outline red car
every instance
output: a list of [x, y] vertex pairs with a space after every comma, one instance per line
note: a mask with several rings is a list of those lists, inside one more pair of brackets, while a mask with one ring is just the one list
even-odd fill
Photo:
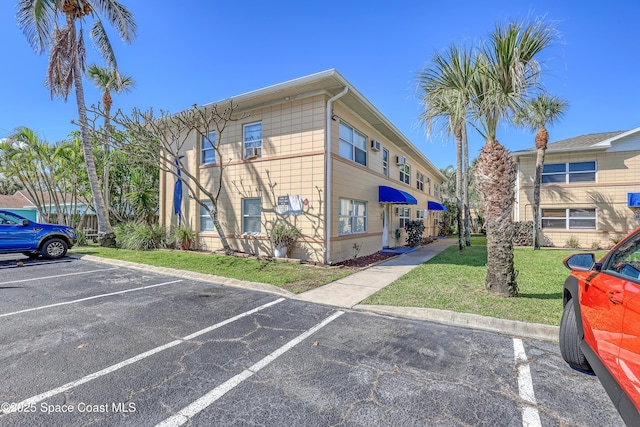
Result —
[[640, 296], [640, 227], [615, 246], [598, 262], [592, 253], [575, 254], [565, 259], [564, 264], [571, 270], [571, 274], [565, 281], [563, 297], [564, 309], [560, 327], [560, 347], [563, 358], [571, 367], [582, 372], [596, 374], [627, 425], [640, 427]]

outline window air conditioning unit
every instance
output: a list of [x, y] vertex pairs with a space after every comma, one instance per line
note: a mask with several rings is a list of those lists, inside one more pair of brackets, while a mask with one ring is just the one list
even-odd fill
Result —
[[406, 165], [407, 163], [407, 161], [405, 156], [397, 156], [396, 159], [396, 164], [399, 165]]
[[380, 151], [381, 147], [381, 145], [379, 141], [374, 139], [374, 140], [371, 141], [371, 147], [372, 151]]
[[247, 153], [246, 159], [251, 159], [258, 158], [260, 153], [259, 150], [261, 150], [257, 147], [252, 147], [251, 149], [250, 147]]

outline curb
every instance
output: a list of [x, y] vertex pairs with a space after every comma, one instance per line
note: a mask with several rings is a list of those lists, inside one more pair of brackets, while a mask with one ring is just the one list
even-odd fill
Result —
[[289, 298], [294, 298], [295, 294], [275, 286], [258, 282], [252, 282], [212, 275], [164, 267], [159, 267], [127, 261], [117, 260], [82, 254], [68, 254], [69, 257], [112, 265], [165, 274], [188, 279], [211, 283], [219, 284], [233, 287], [258, 291], [265, 292]]
[[559, 341], [559, 327], [555, 326], [504, 319], [490, 317], [467, 313], [462, 313], [446, 310], [427, 308], [404, 307], [358, 304], [351, 308], [355, 310], [390, 316], [406, 318], [416, 320], [423, 320], [442, 324], [486, 331], [556, 343]]

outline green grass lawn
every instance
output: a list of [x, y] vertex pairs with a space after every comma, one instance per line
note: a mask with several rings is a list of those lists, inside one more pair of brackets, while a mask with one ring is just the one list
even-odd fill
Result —
[[89, 246], [91, 247], [75, 247], [71, 252], [127, 261], [156, 266], [185, 270], [241, 280], [271, 284], [282, 288], [294, 293], [300, 293], [326, 284], [351, 274], [354, 270], [331, 268], [321, 268], [305, 265], [284, 263], [247, 258], [183, 251], [137, 251]]
[[[558, 325], [562, 314], [562, 295], [563, 283], [569, 272], [562, 264], [561, 260], [573, 252], [567, 250], [547, 249], [536, 251], [530, 248], [515, 248], [515, 267], [518, 272], [519, 297], [505, 298], [489, 294], [484, 287], [487, 254], [485, 236], [472, 236], [472, 246], [460, 252], [455, 244], [426, 263], [421, 265], [363, 302], [367, 304], [435, 308], [529, 322]], [[326, 284], [351, 274], [354, 270], [331, 268], [320, 268], [304, 265], [204, 253], [177, 251], [133, 251], [92, 246], [74, 248], [72, 252], [128, 261], [157, 266], [173, 268], [274, 285], [295, 293], [300, 293]], [[605, 251], [596, 252], [599, 258]]]
[[[484, 242], [482, 237], [473, 237], [472, 246], [460, 252], [457, 245], [449, 248], [429, 261], [419, 266], [387, 287], [365, 300], [364, 304], [435, 308], [529, 322], [558, 325], [562, 314], [562, 293], [564, 281], [570, 272], [562, 264], [563, 259], [573, 252], [556, 249], [544, 249], [536, 251], [530, 248], [516, 247], [514, 253], [515, 268], [518, 272], [517, 280], [519, 289], [519, 297], [507, 298], [490, 295], [484, 288], [487, 253], [486, 246], [477, 245]], [[601, 256], [605, 251], [598, 251], [597, 256]]]

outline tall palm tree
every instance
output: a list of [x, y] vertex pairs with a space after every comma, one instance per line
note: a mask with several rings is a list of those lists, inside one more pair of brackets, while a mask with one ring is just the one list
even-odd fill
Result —
[[47, 81], [52, 97], [59, 96], [66, 100], [74, 87], [85, 161], [98, 219], [98, 231], [103, 245], [108, 246], [115, 244], [115, 239], [105, 207], [97, 175], [90, 137], [88, 123], [82, 78], [85, 71], [86, 53], [84, 39], [84, 25], [88, 18], [92, 20], [90, 34], [99, 52], [110, 68], [117, 69], [116, 57], [101, 18], [104, 17], [115, 29], [123, 41], [130, 42], [135, 35], [136, 25], [133, 16], [124, 5], [115, 0], [19, 0], [17, 16], [18, 23], [31, 46], [40, 54], [49, 49], [49, 63], [47, 75]]
[[487, 229], [487, 272], [485, 286], [488, 291], [505, 296], [517, 296], [518, 290], [513, 259], [513, 230], [512, 213], [515, 196], [513, 185], [516, 177], [515, 166], [507, 150], [497, 139], [497, 127], [501, 120], [507, 119], [524, 103], [529, 92], [539, 89], [540, 65], [539, 56], [554, 40], [556, 33], [553, 27], [541, 21], [526, 24], [518, 22], [502, 25], [498, 24], [490, 36], [488, 43], [483, 46], [481, 56], [476, 60], [480, 69], [474, 90], [474, 114], [486, 142], [478, 158], [476, 173], [476, 185], [481, 195], [483, 212]]
[[540, 215], [540, 197], [542, 173], [549, 136], [546, 126], [552, 124], [563, 117], [565, 112], [568, 107], [568, 102], [563, 99], [543, 93], [527, 102], [523, 107], [516, 111], [514, 118], [516, 124], [529, 128], [533, 131], [537, 131], [535, 138], [535, 146], [537, 151], [534, 183], [533, 202], [532, 206], [533, 212], [533, 245], [535, 250], [540, 249], [539, 229]]
[[111, 92], [120, 93], [129, 91], [135, 84], [133, 80], [130, 76], [120, 74], [116, 69], [112, 69], [105, 67], [101, 67], [96, 64], [91, 64], [87, 70], [87, 74], [98, 88], [102, 90], [102, 101], [104, 110], [103, 141], [104, 158], [103, 179], [103, 196], [106, 209], [108, 214], [110, 209], [109, 190], [109, 159], [111, 132], [111, 127], [110, 123], [111, 115], [112, 99]]
[[[430, 65], [418, 74], [419, 87], [422, 91], [422, 102], [424, 109], [421, 118], [426, 127], [428, 133], [432, 132], [436, 123], [443, 122], [444, 128], [448, 134], [453, 135], [456, 141], [456, 157], [457, 161], [456, 176], [456, 194], [458, 237], [459, 249], [463, 250], [465, 246], [462, 221], [463, 205], [463, 186], [468, 184], [468, 180], [463, 179], [463, 149], [466, 145], [466, 135], [467, 115], [469, 108], [472, 85], [476, 71], [473, 52], [469, 49], [451, 45], [442, 53], [437, 52], [434, 56]], [[465, 189], [464, 194], [469, 194]]]

